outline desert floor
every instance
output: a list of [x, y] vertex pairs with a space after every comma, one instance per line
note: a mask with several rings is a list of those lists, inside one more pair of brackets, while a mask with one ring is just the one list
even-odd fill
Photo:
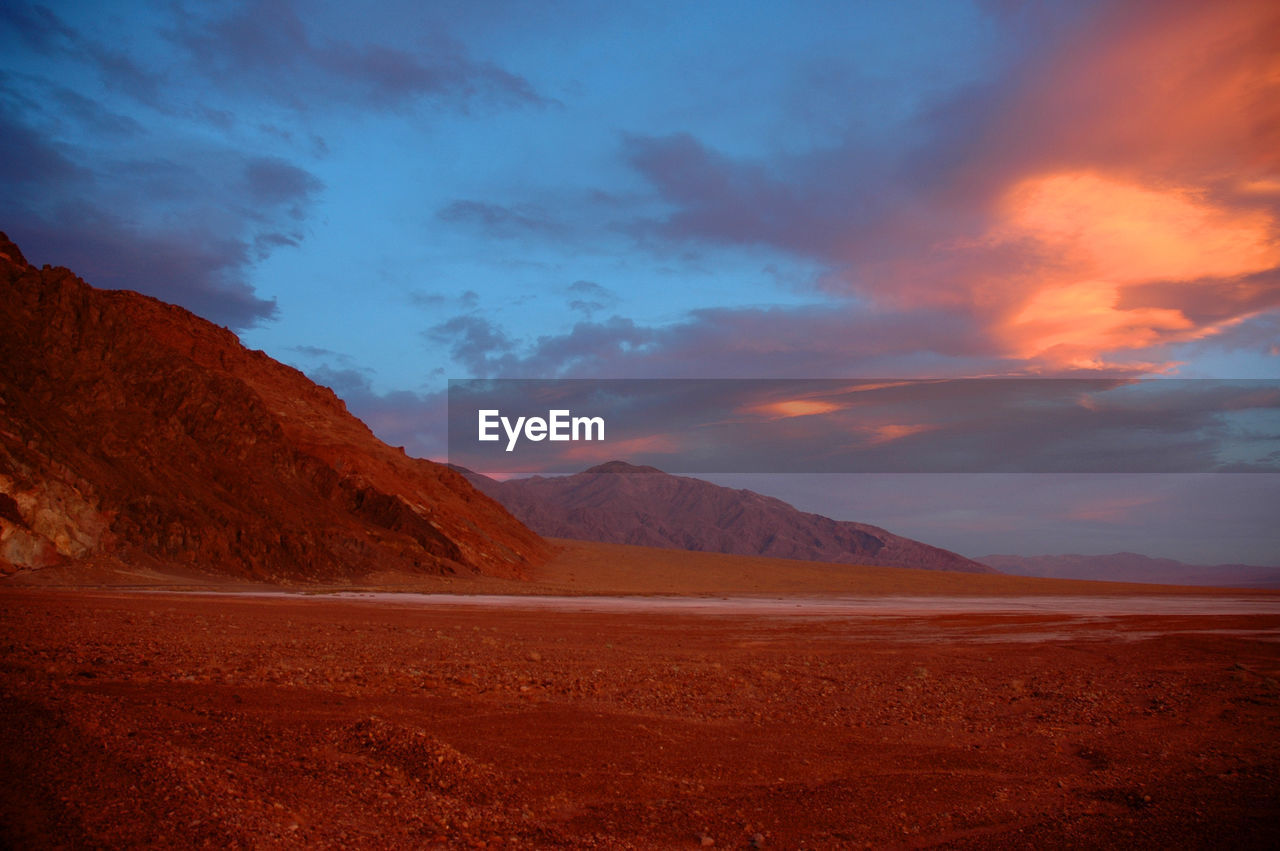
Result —
[[[741, 848], [952, 847], [1274, 847], [1280, 815], [1280, 596], [1070, 583], [1059, 586], [977, 577], [956, 592], [953, 578], [870, 572], [841, 593], [924, 595], [931, 578], [956, 599], [927, 610], [887, 595], [883, 609], [835, 614], [788, 601], [745, 609], [711, 597], [696, 611], [655, 602], [632, 608], [527, 600], [422, 602], [311, 594], [268, 596], [0, 586], [0, 845], [11, 847], [458, 847]], [[532, 590], [626, 590], [618, 576], [586, 589], [592, 563], [609, 561], [607, 547], [560, 561]], [[654, 571], [679, 576], [691, 565], [674, 556]], [[1082, 587], [1099, 597], [1096, 612], [1081, 604]], [[988, 601], [967, 611], [964, 587]], [[989, 604], [1004, 587], [1009, 610]]]

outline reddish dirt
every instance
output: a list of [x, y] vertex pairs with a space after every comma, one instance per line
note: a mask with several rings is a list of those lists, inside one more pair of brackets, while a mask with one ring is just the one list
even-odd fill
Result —
[[628, 615], [473, 608], [423, 608], [316, 597], [277, 599], [126, 592], [0, 589], [0, 789], [0, 844], [16, 847], [432, 847], [765, 848], [950, 847], [1271, 847], [1280, 818], [1279, 616], [1134, 616], [1087, 622], [1046, 615], [959, 615], [821, 620], [649, 613]]

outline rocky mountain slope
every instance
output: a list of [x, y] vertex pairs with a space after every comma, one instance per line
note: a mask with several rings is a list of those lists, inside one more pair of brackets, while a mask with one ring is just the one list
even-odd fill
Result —
[[0, 233], [0, 464], [0, 572], [37, 568], [67, 560], [159, 567], [187, 567], [245, 578], [303, 580], [355, 577], [377, 569], [518, 576], [549, 553], [546, 543], [445, 466], [410, 457], [378, 440], [329, 389], [315, 385], [300, 372], [243, 347], [232, 333], [175, 306], [131, 292], [95, 290], [64, 268], [33, 268], [7, 237]]
[[1172, 559], [1154, 558], [1132, 552], [1123, 552], [1106, 555], [1092, 555], [1023, 556], [999, 554], [982, 557], [980, 561], [1006, 573], [1023, 576], [1127, 582], [1254, 588], [1280, 588], [1280, 567], [1265, 567], [1239, 564], [1195, 565]]
[[613, 461], [570, 476], [522, 478], [500, 482], [464, 469], [464, 474], [481, 490], [494, 497], [531, 528], [546, 536], [744, 555], [757, 555], [830, 562], [984, 573], [996, 572], [992, 568], [946, 550], [924, 544], [867, 524], [840, 521], [799, 510], [783, 501], [747, 490], [726, 488], [698, 479], [667, 474], [654, 468]]

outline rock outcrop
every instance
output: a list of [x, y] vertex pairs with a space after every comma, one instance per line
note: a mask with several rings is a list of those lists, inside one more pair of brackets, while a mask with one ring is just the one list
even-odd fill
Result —
[[180, 308], [136, 293], [93, 289], [65, 268], [31, 267], [9, 239], [0, 233], [0, 557], [0, 571], [37, 568], [67, 560], [191, 568], [250, 579], [304, 581], [357, 577], [376, 570], [518, 576], [549, 553], [546, 543], [444, 465], [407, 456], [377, 439], [334, 393], [263, 353], [244, 348], [235, 335]]
[[463, 471], [476, 486], [502, 503], [517, 517], [540, 534], [555, 537], [743, 555], [755, 555], [830, 562], [995, 574], [993, 569], [952, 552], [897, 535], [868, 524], [841, 521], [802, 511], [782, 501], [747, 490], [723, 487], [695, 478], [671, 475], [650, 467], [612, 461], [570, 476], [521, 478], [500, 482], [470, 471]]

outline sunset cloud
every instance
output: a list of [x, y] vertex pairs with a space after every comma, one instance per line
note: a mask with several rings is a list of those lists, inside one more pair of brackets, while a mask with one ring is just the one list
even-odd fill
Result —
[[[1221, 330], [1222, 321], [1190, 315], [1177, 307], [1135, 303], [1125, 295], [1133, 287], [1146, 284], [1185, 285], [1231, 300], [1231, 281], [1280, 266], [1280, 233], [1272, 216], [1264, 210], [1216, 205], [1183, 188], [1153, 189], [1087, 173], [1067, 173], [1027, 179], [1015, 185], [1002, 200], [1003, 220], [991, 238], [996, 242], [1028, 244], [1041, 263], [1022, 282], [1026, 291], [1020, 299], [1011, 293], [1010, 310], [999, 330], [1015, 356], [1086, 367], [1094, 364], [1101, 353], [1209, 336]], [[1250, 312], [1244, 305], [1230, 321], [1239, 321]]]
[[1274, 4], [1253, 2], [1199, 3], [1124, 4], [1108, 10], [1031, 72], [983, 137], [989, 143], [971, 164], [982, 182], [970, 187], [989, 196], [987, 229], [964, 247], [968, 267], [945, 285], [966, 292], [1009, 355], [1042, 367], [1106, 367], [1112, 354], [1148, 350], [1158, 355], [1166, 345], [1211, 337], [1280, 304], [1280, 228], [1276, 212], [1280, 203], [1280, 18]]
[[[960, 92], [919, 118], [899, 155], [868, 149], [862, 138], [800, 156], [737, 160], [689, 135], [626, 139], [625, 154], [674, 210], [648, 230], [675, 241], [699, 239], [729, 244], [762, 242], [828, 263], [821, 290], [855, 299], [845, 308], [850, 328], [858, 326], [871, 305], [878, 320], [910, 324], [909, 317], [942, 309], [973, 332], [967, 335], [918, 333], [905, 342], [952, 357], [977, 357], [997, 371], [1016, 374], [1088, 370], [1160, 372], [1177, 366], [1167, 355], [1170, 346], [1215, 337], [1280, 306], [1280, 13], [1273, 4], [1246, 1], [1208, 4], [1184, 2], [1104, 5], [1025, 58], [1000, 85]], [[856, 335], [842, 337], [851, 363], [860, 363]], [[817, 333], [805, 345], [811, 349], [837, 342]]]
[[891, 423], [871, 427], [870, 432], [871, 438], [867, 441], [868, 445], [877, 445], [924, 433], [939, 428], [937, 424], [921, 423], [916, 424], [896, 423]]
[[746, 408], [745, 411], [776, 419], [812, 416], [841, 410], [842, 406], [832, 402], [810, 399], [794, 399], [783, 401], [771, 402]]

